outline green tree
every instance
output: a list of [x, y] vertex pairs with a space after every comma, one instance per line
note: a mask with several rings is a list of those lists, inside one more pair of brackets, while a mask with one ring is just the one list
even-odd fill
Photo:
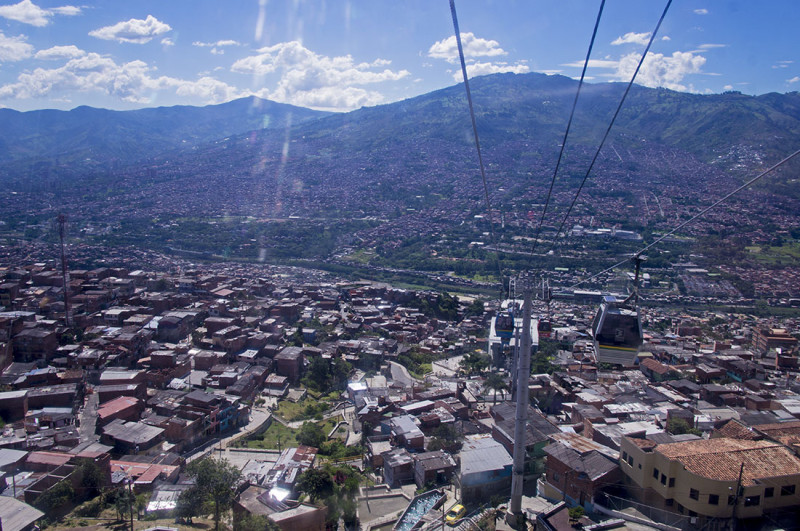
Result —
[[213, 508], [215, 527], [218, 531], [222, 513], [230, 508], [235, 495], [234, 489], [241, 477], [241, 471], [224, 459], [205, 458], [199, 461], [192, 462], [187, 468], [187, 474], [195, 479], [195, 484], [190, 490], [194, 490], [195, 495]]
[[64, 510], [75, 496], [75, 492], [69, 481], [64, 480], [58, 483], [39, 496], [34, 503], [34, 506], [46, 513], [49, 516]]
[[101, 469], [95, 462], [88, 460], [84, 460], [78, 467], [78, 471], [80, 479], [80, 484], [83, 490], [84, 499], [92, 498], [102, 493], [102, 488], [106, 485], [106, 480]]
[[576, 521], [582, 519], [585, 514], [585, 509], [581, 506], [577, 506], [572, 508], [568, 509], [568, 513], [570, 520]]
[[475, 316], [479, 317], [483, 315], [485, 310], [484, 301], [480, 299], [476, 299], [467, 307], [465, 315], [468, 317], [471, 316]]
[[493, 404], [496, 404], [497, 396], [497, 392], [500, 391], [508, 390], [509, 387], [505, 379], [500, 373], [493, 372], [488, 374], [484, 382], [484, 386], [488, 389], [492, 389], [494, 392], [494, 397]]
[[702, 436], [702, 431], [693, 427], [684, 419], [677, 417], [668, 419], [666, 429], [667, 432], [674, 435], [691, 434], [699, 436]]
[[129, 491], [127, 485], [123, 485], [117, 492], [114, 502], [114, 505], [120, 520], [126, 520], [132, 513], [135, 502], [135, 497], [131, 491]]
[[233, 524], [233, 531], [278, 531], [281, 529], [273, 521], [266, 516], [247, 513], [245, 514], [240, 514], [234, 513]]
[[334, 491], [334, 483], [330, 473], [324, 469], [317, 469], [311, 468], [302, 473], [297, 483], [297, 489], [308, 494], [312, 501], [326, 498], [332, 495]]
[[464, 355], [460, 363], [461, 369], [468, 375], [480, 374], [488, 368], [490, 363], [488, 356], [479, 351], [473, 351]]
[[314, 422], [304, 422], [300, 429], [296, 435], [296, 439], [299, 444], [319, 448], [324, 443], [327, 438], [320, 425]]
[[201, 515], [203, 509], [204, 501], [199, 495], [198, 491], [194, 486], [180, 493], [176, 507], [176, 516], [183, 519], [191, 524], [193, 518]]

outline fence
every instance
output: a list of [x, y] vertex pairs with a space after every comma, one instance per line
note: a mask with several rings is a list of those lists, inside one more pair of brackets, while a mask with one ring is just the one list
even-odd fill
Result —
[[626, 509], [633, 509], [641, 515], [650, 520], [671, 527], [686, 530], [693, 528], [690, 517], [686, 516], [636, 502], [632, 500], [621, 498], [605, 493], [601, 493], [595, 496], [595, 502], [604, 506], [613, 511], [623, 512]]

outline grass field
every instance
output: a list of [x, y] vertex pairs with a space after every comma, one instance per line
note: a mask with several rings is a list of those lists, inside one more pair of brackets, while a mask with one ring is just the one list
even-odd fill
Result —
[[[297, 446], [296, 433], [299, 431], [285, 426], [275, 420], [268, 429], [262, 434], [255, 438], [246, 440], [241, 443], [244, 447], [259, 449], [281, 449], [293, 446]], [[334, 425], [342, 418], [338, 416], [318, 423], [322, 426], [323, 431], [326, 435], [332, 430]]]

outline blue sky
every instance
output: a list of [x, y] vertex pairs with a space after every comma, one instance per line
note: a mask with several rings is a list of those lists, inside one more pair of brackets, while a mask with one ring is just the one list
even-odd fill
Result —
[[[47, 108], [70, 109], [80, 105], [119, 109], [175, 105], [204, 105], [252, 95], [311, 108], [340, 111], [393, 102], [451, 85], [460, 80], [448, 0], [307, 0], [213, 0], [104, 0], [77, 4], [70, 0], [0, 0], [0, 106], [23, 110]], [[793, 0], [754, 1], [750, 0], [674, 0], [637, 83], [702, 94], [734, 90], [749, 94], [796, 91], [800, 86], [800, 35], [795, 26], [800, 17], [800, 2]], [[540, 72], [579, 77], [600, 0], [456, 0], [460, 25], [471, 76], [497, 72]], [[590, 82], [627, 81], [665, 4], [657, 0], [607, 0], [588, 74]]]

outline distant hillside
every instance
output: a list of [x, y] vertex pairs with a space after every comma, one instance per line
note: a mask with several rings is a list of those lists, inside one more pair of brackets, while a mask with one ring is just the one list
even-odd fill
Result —
[[[613, 129], [611, 139], [621, 144], [636, 144], [644, 140], [684, 150], [708, 162], [730, 158], [732, 151], [741, 150], [764, 157], [792, 151], [800, 146], [800, 93], [770, 94], [754, 97], [734, 92], [712, 95], [700, 95], [634, 86]], [[576, 81], [562, 76], [497, 74], [473, 79], [471, 85], [481, 140], [487, 147], [517, 140], [528, 140], [548, 146], [560, 144], [577, 85]], [[308, 138], [332, 133], [349, 147], [360, 150], [369, 150], [396, 139], [429, 138], [472, 144], [470, 124], [462, 84], [393, 104], [362, 109], [298, 127], [298, 132]], [[582, 90], [568, 145], [595, 148], [607, 126], [625, 88], [623, 83], [586, 84]]]
[[159, 153], [190, 147], [250, 131], [273, 128], [280, 129], [327, 115], [326, 113], [251, 97], [204, 107], [181, 106], [153, 108], [130, 111], [113, 111], [82, 106], [69, 111], [47, 110], [20, 112], [9, 109], [0, 109], [0, 159], [9, 171], [7, 164], [17, 162], [12, 168], [23, 170], [33, 165], [56, 168], [60, 165], [76, 164], [82, 167], [105, 167], [108, 163], [127, 164], [149, 158]]

